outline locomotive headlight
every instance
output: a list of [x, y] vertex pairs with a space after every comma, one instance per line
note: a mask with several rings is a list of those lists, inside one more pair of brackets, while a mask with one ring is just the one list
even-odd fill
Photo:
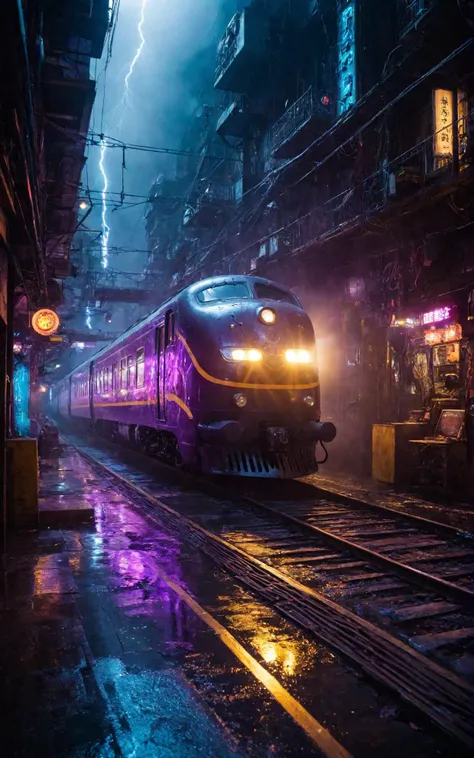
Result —
[[237, 407], [240, 408], [244, 408], [247, 404], [247, 398], [244, 394], [240, 393], [235, 395], [234, 396], [234, 401]]
[[305, 397], [304, 397], [303, 401], [307, 407], [314, 407], [315, 405], [315, 399], [313, 396], [309, 396], [309, 395]]
[[286, 350], [285, 357], [287, 362], [293, 364], [308, 364], [311, 362], [312, 356], [311, 352], [309, 350], [301, 349], [290, 349]]
[[224, 358], [229, 361], [240, 362], [258, 362], [262, 360], [262, 354], [261, 350], [254, 348], [246, 349], [248, 348], [225, 348], [221, 350], [221, 352]]
[[258, 317], [264, 324], [271, 325], [276, 322], [276, 314], [274, 310], [270, 308], [262, 308], [258, 313]]

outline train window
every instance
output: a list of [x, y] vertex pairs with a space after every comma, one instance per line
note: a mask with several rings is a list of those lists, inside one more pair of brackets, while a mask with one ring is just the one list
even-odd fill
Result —
[[203, 303], [221, 300], [247, 299], [252, 297], [250, 290], [245, 282], [230, 282], [203, 289], [197, 295], [198, 300]]
[[145, 350], [143, 347], [137, 349], [136, 358], [136, 387], [143, 387], [145, 383]]
[[300, 307], [300, 304], [297, 298], [291, 293], [274, 286], [262, 283], [255, 283], [254, 286], [256, 295], [258, 299], [266, 299], [289, 303]]
[[126, 358], [122, 358], [120, 364], [120, 389], [126, 389], [127, 385], [127, 362]]
[[133, 358], [131, 355], [127, 357], [127, 384], [128, 388], [132, 388], [133, 386], [133, 365], [134, 363]]
[[166, 315], [166, 346], [167, 346], [173, 343], [175, 338], [175, 319], [173, 311], [168, 311]]
[[117, 362], [114, 362], [112, 368], [112, 390], [115, 391], [118, 389], [118, 366]]

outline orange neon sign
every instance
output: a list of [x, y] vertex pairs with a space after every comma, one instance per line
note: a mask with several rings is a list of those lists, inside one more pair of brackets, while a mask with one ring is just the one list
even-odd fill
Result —
[[47, 308], [43, 308], [35, 312], [32, 318], [32, 326], [35, 332], [43, 336], [49, 336], [57, 332], [60, 322], [58, 315], [52, 310]]

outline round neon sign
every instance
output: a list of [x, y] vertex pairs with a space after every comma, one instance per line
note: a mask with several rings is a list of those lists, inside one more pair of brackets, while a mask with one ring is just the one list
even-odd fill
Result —
[[54, 334], [58, 330], [60, 323], [58, 315], [52, 309], [40, 309], [33, 314], [32, 321], [32, 327], [37, 333], [43, 336], [48, 336]]

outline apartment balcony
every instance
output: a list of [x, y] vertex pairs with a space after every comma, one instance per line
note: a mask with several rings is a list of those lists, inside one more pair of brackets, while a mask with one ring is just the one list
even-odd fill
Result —
[[235, 207], [235, 185], [222, 185], [212, 184], [193, 204], [189, 204], [185, 212], [183, 220], [183, 225], [187, 227], [192, 227], [211, 228], [216, 225], [219, 218], [230, 210]]
[[252, 66], [257, 65], [263, 56], [265, 45], [265, 20], [260, 9], [252, 5], [240, 12], [234, 15], [227, 28], [218, 46], [214, 88], [236, 92], [245, 92], [253, 77]]
[[280, 119], [274, 125], [272, 130], [271, 149], [273, 158], [281, 159], [293, 157], [320, 135], [330, 126], [335, 114], [332, 102], [328, 95], [314, 91], [311, 86], [296, 102], [291, 105]]

